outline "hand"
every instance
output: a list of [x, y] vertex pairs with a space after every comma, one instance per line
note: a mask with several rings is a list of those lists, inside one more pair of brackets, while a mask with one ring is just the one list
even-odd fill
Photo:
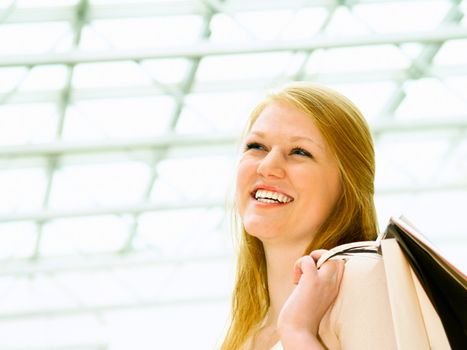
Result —
[[320, 269], [316, 269], [316, 262], [326, 250], [318, 250], [297, 260], [294, 267], [294, 282], [297, 286], [286, 301], [279, 315], [277, 327], [282, 341], [285, 347], [285, 340], [293, 338], [295, 343], [301, 339], [315, 341], [319, 344], [316, 339], [320, 322], [325, 313], [337, 296], [344, 269], [344, 260], [329, 260], [322, 265]]

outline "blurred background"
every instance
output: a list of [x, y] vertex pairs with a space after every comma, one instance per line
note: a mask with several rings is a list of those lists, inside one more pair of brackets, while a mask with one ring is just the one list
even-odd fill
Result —
[[373, 131], [377, 156], [376, 202], [381, 230], [392, 216], [406, 215], [460, 270], [467, 271], [467, 66], [467, 1], [349, 0], [164, 0], [0, 0], [0, 350], [65, 350], [216, 349], [225, 329], [234, 274], [234, 251], [226, 206], [233, 183], [239, 136], [251, 108], [270, 89], [292, 80], [306, 80], [325, 84], [345, 94], [361, 108]]

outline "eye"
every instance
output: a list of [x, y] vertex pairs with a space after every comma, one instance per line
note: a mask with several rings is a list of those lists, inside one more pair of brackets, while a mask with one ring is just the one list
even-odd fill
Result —
[[252, 143], [247, 143], [245, 147], [245, 151], [252, 150], [265, 150], [265, 148], [262, 144], [255, 142], [250, 142]]
[[313, 158], [312, 154], [304, 149], [299, 147], [296, 147], [292, 149], [290, 154], [303, 156], [311, 158]]

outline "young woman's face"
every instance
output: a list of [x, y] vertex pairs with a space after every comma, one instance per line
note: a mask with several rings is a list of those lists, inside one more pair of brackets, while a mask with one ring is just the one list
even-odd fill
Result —
[[239, 164], [237, 176], [237, 199], [241, 218], [247, 232], [263, 241], [280, 241], [295, 242], [308, 245], [316, 231], [330, 214], [341, 193], [340, 178], [336, 161], [330, 152], [323, 137], [310, 117], [288, 104], [276, 102], [272, 102], [261, 112], [245, 139], [243, 154]]

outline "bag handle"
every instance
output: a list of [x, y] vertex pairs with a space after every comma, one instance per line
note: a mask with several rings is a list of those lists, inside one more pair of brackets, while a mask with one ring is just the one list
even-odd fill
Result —
[[361, 241], [348, 243], [337, 246], [324, 253], [318, 260], [316, 265], [318, 269], [328, 260], [338, 256], [346, 260], [346, 256], [353, 255], [359, 253], [373, 253], [381, 255], [381, 246], [380, 242], [383, 237], [380, 234], [375, 241]]

